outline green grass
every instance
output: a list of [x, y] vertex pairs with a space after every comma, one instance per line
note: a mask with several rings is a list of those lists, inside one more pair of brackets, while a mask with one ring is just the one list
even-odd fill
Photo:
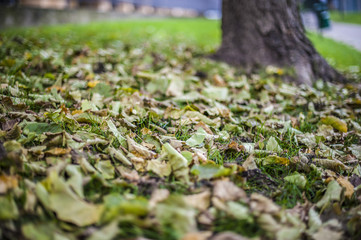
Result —
[[336, 22], [341, 22], [357, 24], [361, 24], [361, 14], [360, 12], [350, 13], [346, 13], [344, 14], [340, 12], [336, 11], [331, 11], [330, 14], [331, 19]]
[[352, 66], [356, 66], [361, 67], [361, 53], [354, 48], [345, 44], [321, 36], [321, 35], [314, 33], [307, 33], [308, 36], [314, 45], [317, 50], [319, 51], [321, 55], [327, 59], [329, 63], [339, 69], [343, 70], [347, 70], [348, 67]]
[[202, 19], [169, 19], [165, 20], [161, 19], [142, 19], [138, 20], [128, 20], [113, 22], [99, 22], [82, 25], [73, 24], [69, 24], [54, 26], [48, 26], [13, 29], [5, 30], [6, 35], [15, 36], [23, 35], [28, 37], [39, 38], [39, 43], [43, 43], [51, 40], [62, 41], [62, 46], [77, 46], [85, 44], [92, 48], [105, 47], [110, 44], [120, 44], [117, 41], [125, 42], [130, 39], [135, 43], [144, 43], [150, 38], [162, 41], [170, 37], [187, 42], [192, 42], [196, 43], [200, 46], [209, 47], [215, 47], [220, 41], [220, 23], [217, 21], [213, 21]]

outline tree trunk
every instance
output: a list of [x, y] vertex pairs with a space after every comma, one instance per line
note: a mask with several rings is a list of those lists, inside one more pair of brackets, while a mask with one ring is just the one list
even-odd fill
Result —
[[306, 36], [299, 11], [299, 0], [223, 0], [222, 9], [222, 45], [213, 57], [214, 59], [226, 62], [233, 65], [245, 67], [247, 71], [270, 65], [287, 68], [289, 67], [293, 69], [295, 73], [292, 79], [299, 83], [312, 84], [313, 81], [320, 79], [327, 81], [336, 81], [341, 82], [346, 79], [335, 70], [319, 55]]

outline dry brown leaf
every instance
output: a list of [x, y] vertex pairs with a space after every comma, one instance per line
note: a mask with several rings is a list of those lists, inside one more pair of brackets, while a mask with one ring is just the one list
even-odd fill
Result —
[[345, 165], [340, 161], [336, 159], [331, 160], [327, 159], [322, 159], [316, 158], [312, 160], [319, 166], [325, 167], [325, 168], [337, 171], [342, 170], [346, 170], [350, 169], [349, 167]]
[[347, 178], [340, 176], [337, 180], [337, 181], [340, 185], [346, 189], [345, 192], [345, 196], [350, 199], [353, 195], [354, 191], [354, 187], [347, 179]]
[[193, 127], [195, 128], [193, 129], [198, 130], [199, 128], [203, 128], [206, 132], [208, 134], [213, 135], [213, 132], [212, 131], [207, 124], [206, 124], [202, 121], [201, 121]]
[[70, 153], [71, 149], [69, 148], [55, 148], [51, 149], [45, 152], [47, 154], [53, 155], [56, 156], [64, 155]]
[[157, 189], [153, 191], [151, 197], [149, 201], [149, 206], [152, 208], [154, 208], [157, 204], [158, 203], [163, 201], [167, 199], [170, 194], [170, 192], [166, 189]]
[[134, 170], [131, 170], [123, 166], [120, 166], [116, 167], [116, 168], [123, 178], [124, 178], [131, 181], [138, 181], [140, 179], [139, 175], [137, 171], [133, 169]]
[[339, 240], [344, 238], [342, 237], [343, 233], [341, 232], [334, 231], [328, 228], [324, 227], [322, 227], [318, 232], [312, 235], [312, 238], [315, 240]]
[[148, 161], [147, 167], [147, 171], [151, 171], [161, 177], [169, 176], [170, 175], [172, 171], [171, 166], [169, 163], [162, 161], [160, 161], [156, 159]]
[[13, 176], [1, 175], [0, 178], [0, 192], [1, 194], [5, 193], [10, 189], [12, 189], [18, 187], [18, 178], [17, 176]]
[[207, 210], [203, 212], [198, 216], [198, 222], [205, 225], [212, 225], [214, 220], [215, 220], [215, 218], [213, 214], [212, 215], [211, 211]]
[[142, 135], [151, 135], [152, 133], [152, 131], [150, 129], [146, 128], [142, 128], [141, 131]]
[[227, 180], [219, 180], [214, 183], [213, 194], [213, 196], [218, 198], [224, 201], [233, 201], [241, 199], [245, 199], [248, 197], [247, 196], [244, 190], [236, 186], [234, 183]]
[[245, 147], [243, 145], [239, 145], [237, 142], [233, 141], [228, 145], [228, 149], [230, 149], [234, 150], [238, 152], [245, 151]]
[[224, 80], [220, 75], [217, 74], [213, 76], [213, 83], [215, 86], [222, 87], [227, 86], [226, 82]]
[[191, 206], [201, 211], [207, 210], [210, 205], [210, 202], [211, 192], [208, 190], [205, 191], [197, 194], [189, 195], [185, 196], [184, 198], [186, 203]]
[[128, 150], [137, 157], [139, 158], [150, 159], [154, 158], [157, 154], [151, 151], [145, 147], [137, 143], [132, 139], [128, 136], [127, 135]]
[[250, 201], [250, 206], [253, 211], [267, 213], [275, 213], [280, 211], [280, 207], [277, 205], [270, 199], [260, 194], [256, 193], [252, 193], [250, 197], [251, 203]]
[[184, 236], [183, 236], [182, 240], [207, 240], [212, 234], [212, 232], [210, 231], [205, 231], [203, 232], [188, 233]]
[[211, 238], [209, 239], [212, 240], [248, 240], [249, 238], [244, 237], [240, 235], [236, 234], [232, 232], [222, 232], [217, 234]]
[[251, 154], [246, 160], [243, 164], [242, 166], [246, 171], [256, 169], [258, 169], [257, 165], [254, 159], [254, 156]]

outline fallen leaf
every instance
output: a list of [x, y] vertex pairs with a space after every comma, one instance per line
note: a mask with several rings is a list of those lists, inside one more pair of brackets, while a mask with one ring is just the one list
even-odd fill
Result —
[[219, 87], [209, 86], [211, 87], [204, 88], [202, 92], [203, 95], [211, 99], [222, 101], [226, 101], [229, 97], [229, 92], [228, 88], [224, 87]]
[[115, 175], [114, 171], [114, 167], [109, 159], [104, 161], [98, 161], [95, 166], [99, 171], [105, 179], [113, 179]]
[[64, 155], [70, 153], [71, 149], [69, 148], [54, 148], [52, 149], [51, 149], [45, 152], [47, 154], [53, 155], [55, 156], [59, 156]]
[[117, 139], [122, 146], [125, 147], [126, 145], [126, 140], [118, 130], [114, 124], [112, 120], [108, 120], [106, 121], [109, 128], [109, 129]]
[[231, 174], [232, 172], [232, 170], [228, 168], [223, 168], [225, 167], [214, 164], [209, 163], [207, 164], [195, 165], [191, 168], [191, 172], [192, 174], [197, 176], [199, 180], [204, 179], [209, 179], [218, 177], [227, 176]]
[[307, 181], [305, 177], [305, 176], [302, 175], [298, 173], [296, 173], [291, 175], [290, 175], [284, 178], [284, 180], [290, 183], [294, 184], [299, 187], [299, 188], [304, 189], [307, 183]]
[[232, 232], [221, 232], [223, 233], [218, 233], [209, 239], [212, 240], [249, 240], [249, 238], [242, 236]]
[[19, 211], [16, 204], [14, 200], [11, 196], [5, 195], [7, 196], [0, 196], [0, 220], [10, 220], [17, 219], [19, 215]]
[[154, 158], [157, 154], [153, 152], [145, 147], [137, 143], [132, 139], [128, 136], [127, 135], [128, 150], [133, 154], [138, 157], [140, 157], [146, 159], [150, 159]]
[[29, 134], [30, 132], [34, 132], [38, 134], [41, 134], [46, 132], [57, 133], [62, 132], [63, 129], [57, 124], [53, 123], [47, 124], [49, 123], [40, 123], [34, 122], [30, 122], [28, 123], [27, 123], [23, 130], [25, 134]]
[[195, 219], [196, 215], [196, 210], [193, 208], [187, 205], [183, 198], [178, 197], [174, 196], [169, 196], [167, 200], [157, 204], [156, 206], [155, 213], [156, 218], [162, 226], [170, 226], [173, 230], [173, 232], [178, 239], [180, 239], [188, 233], [192, 232], [196, 232], [197, 227]]
[[267, 151], [278, 152], [276, 153], [282, 152], [282, 148], [279, 145], [277, 141], [274, 137], [270, 137], [268, 140], [268, 141], [266, 145], [266, 149]]
[[89, 240], [100, 240], [98, 239], [107, 240], [111, 240], [115, 238], [119, 231], [118, 223], [117, 221], [113, 221], [100, 229], [98, 229], [90, 235]]
[[107, 151], [108, 155], [109, 153], [111, 157], [127, 166], [132, 166], [132, 164], [128, 159], [123, 153], [122, 150], [118, 150], [112, 147], [108, 147], [106, 151]]
[[18, 187], [18, 177], [16, 176], [1, 175], [0, 178], [0, 194], [3, 194], [7, 192], [8, 190], [13, 189]]
[[256, 162], [255, 162], [253, 154], [252, 154], [248, 156], [246, 160], [243, 164], [242, 167], [247, 171], [251, 170], [258, 169]]
[[322, 227], [319, 231], [312, 235], [313, 240], [314, 239], [321, 240], [339, 240], [343, 239], [343, 233], [341, 232], [330, 230], [332, 229]]
[[207, 134], [205, 130], [201, 127], [200, 127], [196, 133], [186, 141], [186, 144], [191, 147], [194, 147], [201, 144], [204, 140], [205, 139]]
[[345, 165], [340, 161], [336, 159], [331, 159], [333, 160], [328, 159], [324, 159], [314, 158], [313, 161], [316, 165], [324, 167], [328, 169], [329, 169], [337, 171], [342, 170], [346, 170], [351, 169]]
[[354, 156], [358, 159], [361, 160], [361, 147], [360, 145], [352, 144], [349, 148]]
[[247, 196], [244, 190], [238, 187], [232, 182], [225, 180], [218, 180], [214, 182], [213, 195], [213, 196], [218, 198], [223, 201], [234, 201], [242, 199], [242, 200], [246, 199]]
[[[72, 223], [78, 226], [85, 226], [93, 224], [99, 221], [101, 215], [103, 210], [102, 206], [86, 202], [76, 195], [71, 190], [67, 185], [55, 172], [51, 172], [49, 177], [42, 183], [37, 183], [37, 195], [40, 200], [46, 208], [48, 208], [56, 213], [58, 218], [61, 220]], [[52, 187], [48, 190], [45, 189], [43, 184], [48, 184]]]
[[252, 193], [250, 197], [251, 202], [250, 203], [250, 208], [254, 211], [262, 213], [270, 213], [270, 214], [279, 212], [280, 211], [280, 207], [277, 205], [270, 199], [260, 194], [256, 193]]
[[333, 128], [342, 132], [346, 133], [348, 129], [347, 130], [347, 126], [346, 122], [336, 117], [332, 116], [326, 116], [328, 117], [321, 118], [321, 122], [324, 124], [332, 126]]
[[272, 164], [276, 164], [289, 165], [290, 160], [286, 158], [281, 157], [274, 155], [270, 155], [265, 158], [260, 159], [260, 160], [263, 165]]
[[203, 232], [188, 233], [180, 240], [205, 240], [209, 239], [210, 236], [212, 236], [212, 232], [210, 231], [205, 231]]
[[352, 198], [354, 191], [354, 186], [346, 179], [348, 178], [342, 177], [341, 176], [337, 178], [337, 182], [344, 188], [345, 188], [345, 196], [350, 199]]
[[152, 193], [151, 197], [149, 201], [149, 204], [151, 208], [154, 208], [157, 204], [157, 203], [161, 202], [165, 200], [169, 197], [170, 193], [167, 189], [155, 189]]
[[210, 202], [211, 192], [207, 190], [207, 191], [202, 192], [197, 194], [189, 195], [184, 196], [184, 199], [187, 204], [201, 211], [205, 211], [210, 206]]
[[226, 82], [224, 80], [220, 75], [217, 74], [213, 76], [213, 82], [215, 86], [220, 87], [224, 87], [226, 86]]
[[329, 205], [330, 204], [334, 201], [340, 201], [341, 199], [342, 188], [338, 183], [337, 181], [332, 181], [328, 184], [326, 192], [323, 196], [321, 200], [316, 203], [316, 206], [319, 208], [324, 208], [324, 207]]
[[147, 167], [147, 171], [151, 171], [161, 177], [166, 177], [170, 175], [172, 171], [171, 165], [165, 162], [160, 161], [156, 159], [148, 161]]
[[186, 159], [176, 150], [168, 143], [167, 143], [163, 145], [162, 150], [163, 153], [166, 154], [171, 166], [172, 170], [172, 172], [176, 178], [177, 179], [187, 183], [189, 182], [188, 163], [187, 159]]
[[87, 85], [88, 87], [93, 88], [99, 83], [101, 82], [96, 80], [94, 81], [89, 81]]

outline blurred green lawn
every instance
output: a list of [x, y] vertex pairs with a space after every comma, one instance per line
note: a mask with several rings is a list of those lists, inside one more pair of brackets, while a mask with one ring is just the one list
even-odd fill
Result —
[[330, 14], [330, 16], [333, 21], [340, 22], [350, 23], [357, 24], [361, 24], [361, 12], [347, 13], [349, 12], [347, 12], [343, 14], [341, 12], [335, 11], [331, 11]]
[[[201, 19], [142, 19], [140, 20], [126, 20], [114, 22], [100, 22], [82, 25], [72, 24], [14, 29], [10, 29], [0, 33], [7, 37], [20, 36], [36, 38], [43, 42], [47, 42], [54, 47], [68, 47], [86, 45], [92, 48], [102, 48], [116, 44], [120, 42], [125, 43], [145, 44], [148, 40], [157, 41], [173, 41], [176, 43], [182, 43], [196, 45], [206, 54], [216, 50], [221, 40], [220, 21]], [[309, 37], [319, 52], [333, 65], [341, 70], [346, 70], [351, 66], [361, 66], [361, 53], [353, 48], [344, 44], [325, 38], [314, 33], [308, 33]]]

